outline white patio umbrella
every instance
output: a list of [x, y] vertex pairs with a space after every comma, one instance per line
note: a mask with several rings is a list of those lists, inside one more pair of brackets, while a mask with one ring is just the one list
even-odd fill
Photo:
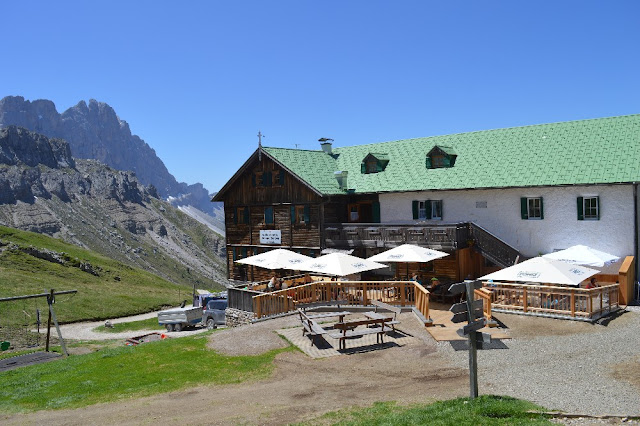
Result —
[[404, 244], [370, 257], [367, 259], [376, 262], [395, 262], [418, 263], [424, 263], [450, 255], [444, 252], [410, 244]]
[[572, 264], [601, 267], [608, 263], [618, 260], [620, 258], [608, 253], [597, 250], [585, 245], [575, 245], [566, 249], [543, 255], [542, 257], [561, 261]]
[[256, 266], [272, 270], [281, 269], [300, 270], [299, 265], [308, 260], [314, 259], [312, 258], [286, 249], [278, 248], [239, 260], [236, 261], [236, 263]]
[[542, 257], [536, 257], [523, 262], [479, 278], [481, 280], [508, 281], [515, 281], [558, 284], [577, 286], [584, 280], [600, 272], [592, 269]]
[[389, 266], [343, 253], [331, 253], [317, 258], [313, 258], [298, 266], [297, 269], [301, 270], [327, 274], [329, 275], [342, 276], [354, 274], [370, 270], [384, 268]]

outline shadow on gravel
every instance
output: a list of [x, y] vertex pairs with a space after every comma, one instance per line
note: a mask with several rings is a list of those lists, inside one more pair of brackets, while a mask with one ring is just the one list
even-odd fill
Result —
[[[509, 349], [503, 341], [498, 339], [492, 339], [490, 343], [482, 343], [481, 348], [478, 344], [478, 350], [484, 350], [505, 349]], [[450, 341], [451, 347], [456, 351], [468, 351], [469, 349], [468, 340], [457, 340], [455, 341]]]
[[607, 316], [599, 319], [594, 322], [590, 324], [595, 325], [608, 326], [610, 322], [620, 317], [628, 312], [629, 311], [627, 311], [623, 309], [619, 309], [619, 310], [614, 312]]

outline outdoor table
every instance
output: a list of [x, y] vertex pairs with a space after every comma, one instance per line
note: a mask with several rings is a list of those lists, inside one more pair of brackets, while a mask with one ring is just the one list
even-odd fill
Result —
[[316, 314], [308, 315], [307, 316], [312, 319], [317, 319], [333, 317], [339, 317], [339, 322], [344, 322], [344, 317], [349, 314], [351, 314], [351, 312], [347, 311], [342, 311], [338, 312], [329, 312]]

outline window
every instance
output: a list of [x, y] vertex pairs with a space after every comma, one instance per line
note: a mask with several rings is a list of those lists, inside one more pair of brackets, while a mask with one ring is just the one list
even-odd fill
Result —
[[543, 207], [543, 197], [532, 197], [526, 198], [522, 197], [521, 200], [521, 215], [522, 219], [529, 220], [540, 220], [544, 218]]
[[431, 219], [436, 220], [442, 220], [442, 200], [432, 200], [431, 203]]
[[291, 205], [291, 223], [293, 224], [304, 225], [309, 224], [310, 220], [310, 205]]
[[362, 160], [361, 167], [361, 174], [367, 174], [376, 173], [384, 171], [386, 167], [389, 162], [389, 156], [384, 153], [370, 153]]
[[269, 207], [265, 207], [264, 214], [264, 223], [267, 224], [273, 224], [274, 222], [274, 210], [272, 206], [267, 206]]
[[234, 213], [234, 224], [250, 224], [249, 208], [250, 207], [237, 207]]
[[455, 152], [452, 147], [439, 146], [435, 146], [427, 153], [426, 160], [426, 169], [446, 168], [453, 167], [455, 163], [457, 156]]
[[274, 170], [273, 175], [273, 185], [276, 186], [282, 186], [284, 185], [285, 173], [283, 170]]
[[426, 201], [419, 201], [418, 204], [418, 219], [423, 220], [424, 220], [427, 218], [426, 205]]
[[272, 173], [268, 171], [262, 172], [257, 172], [252, 175], [252, 185], [259, 187], [268, 187], [272, 186]]
[[599, 196], [590, 196], [588, 197], [578, 197], [578, 220], [600, 220]]
[[357, 222], [359, 219], [359, 209], [358, 205], [351, 205], [349, 208], [349, 221], [352, 222]]
[[443, 214], [443, 200], [427, 200], [423, 201], [415, 200], [412, 204], [413, 215], [413, 219], [418, 220], [442, 220]]

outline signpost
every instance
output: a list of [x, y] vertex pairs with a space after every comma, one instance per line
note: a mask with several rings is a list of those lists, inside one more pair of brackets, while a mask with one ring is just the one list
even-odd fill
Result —
[[470, 398], [474, 400], [478, 395], [477, 366], [477, 354], [478, 340], [480, 340], [480, 344], [485, 341], [487, 335], [484, 333], [477, 333], [478, 330], [484, 327], [486, 323], [483, 316], [482, 305], [482, 300], [474, 301], [474, 290], [482, 287], [481, 281], [466, 281], [462, 283], [450, 285], [449, 292], [455, 294], [459, 294], [466, 291], [466, 302], [462, 303], [454, 304], [450, 310], [454, 313], [454, 323], [467, 321], [469, 323], [457, 331], [459, 335], [468, 337], [469, 349], [470, 391]]

